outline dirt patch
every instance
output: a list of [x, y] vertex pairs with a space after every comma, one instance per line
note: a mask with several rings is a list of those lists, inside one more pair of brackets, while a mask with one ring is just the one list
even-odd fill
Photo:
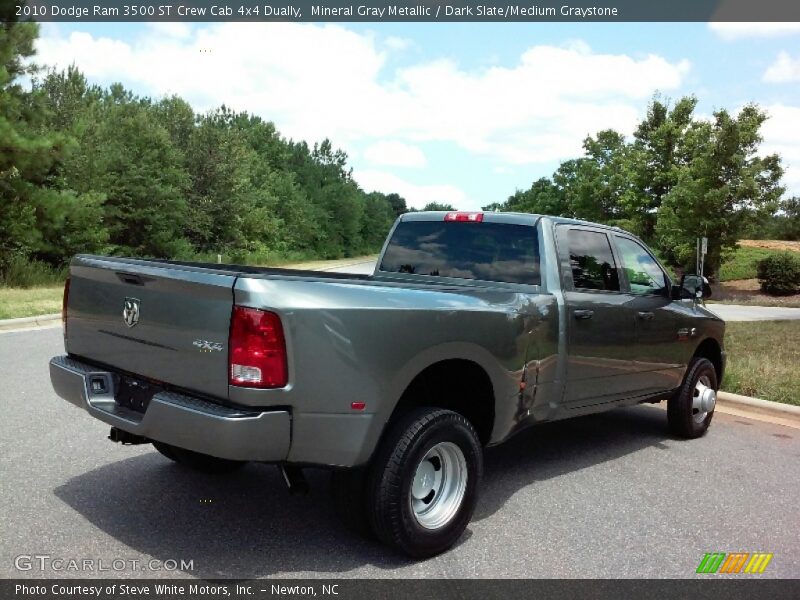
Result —
[[768, 240], [740, 240], [737, 245], [744, 247], [751, 247], [782, 251], [789, 251], [800, 252], [800, 241]]
[[745, 279], [741, 280], [735, 280], [712, 284], [713, 294], [711, 300], [732, 303], [754, 305], [796, 307], [800, 307], [800, 294], [785, 296], [773, 296], [762, 293], [757, 279]]
[[717, 285], [722, 288], [723, 288], [730, 293], [739, 292], [753, 292], [760, 293], [760, 285], [757, 279], [753, 279], [747, 279], [727, 281]]

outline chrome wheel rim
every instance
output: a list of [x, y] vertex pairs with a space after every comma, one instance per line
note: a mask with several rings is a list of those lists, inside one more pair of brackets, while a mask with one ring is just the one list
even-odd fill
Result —
[[692, 408], [692, 415], [695, 423], [700, 423], [706, 418], [708, 414], [714, 410], [716, 399], [716, 392], [711, 386], [710, 378], [706, 375], [701, 375], [695, 385], [693, 393]]
[[412, 512], [418, 523], [426, 529], [437, 529], [447, 524], [457, 513], [464, 499], [468, 477], [466, 460], [460, 448], [452, 442], [440, 442], [427, 451], [417, 466], [410, 488], [409, 497]]

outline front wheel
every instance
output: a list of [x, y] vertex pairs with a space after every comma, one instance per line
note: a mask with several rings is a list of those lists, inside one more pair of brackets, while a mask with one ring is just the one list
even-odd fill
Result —
[[712, 420], [715, 406], [718, 387], [716, 371], [712, 363], [707, 358], [694, 358], [690, 363], [683, 382], [678, 390], [668, 401], [668, 422], [671, 432], [678, 437], [689, 438], [698, 438], [705, 434]]
[[371, 466], [370, 497], [368, 501], [370, 522], [375, 535], [384, 542], [415, 558], [426, 558], [445, 551], [460, 538], [471, 518], [478, 498], [478, 486], [482, 471], [482, 449], [475, 429], [469, 421], [457, 412], [435, 408], [419, 408], [404, 416], [390, 429]]

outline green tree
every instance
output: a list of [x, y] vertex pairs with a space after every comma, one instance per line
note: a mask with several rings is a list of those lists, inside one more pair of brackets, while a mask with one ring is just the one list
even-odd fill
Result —
[[639, 124], [634, 134], [634, 142], [628, 154], [629, 172], [634, 193], [622, 196], [625, 214], [634, 224], [634, 229], [647, 240], [653, 240], [658, 212], [665, 198], [676, 184], [681, 170], [691, 159], [690, 150], [686, 145], [686, 135], [693, 122], [693, 114], [698, 100], [692, 96], [683, 97], [673, 106], [656, 96], [649, 104], [645, 119]]
[[351, 172], [347, 167], [347, 154], [343, 151], [334, 149], [330, 141], [326, 139], [316, 145], [310, 151], [305, 141], [292, 145], [289, 163], [296, 176], [296, 180], [322, 221], [324, 235], [318, 239], [317, 250], [323, 257], [330, 258], [353, 255], [364, 250], [364, 243], [361, 235], [364, 206], [363, 199], [364, 195], [352, 179]]
[[513, 212], [521, 212], [557, 216], [571, 216], [563, 191], [547, 177], [542, 177], [534, 182], [528, 190], [517, 190], [505, 203], [487, 205], [483, 210], [499, 210]]
[[103, 196], [95, 193], [79, 194], [67, 188], [64, 178], [64, 163], [77, 146], [69, 128], [79, 108], [69, 103], [86, 95], [85, 82], [74, 70], [64, 80], [64, 84], [75, 85], [80, 89], [64, 91], [64, 101], [54, 107], [55, 91], [39, 85], [37, 79], [29, 91], [24, 91], [17, 81], [25, 73], [35, 78], [38, 70], [29, 62], [34, 53], [33, 43], [38, 31], [35, 24], [6, 21], [0, 30], [0, 137], [2, 148], [0, 155], [0, 271], [14, 256], [31, 257], [44, 260], [61, 267], [74, 253], [98, 251], [103, 248], [107, 237], [101, 222]]
[[422, 211], [453, 211], [458, 210], [449, 203], [429, 202], [423, 207]]
[[386, 200], [389, 202], [395, 217], [399, 217], [400, 215], [405, 213], [409, 211], [406, 200], [397, 193], [390, 193], [385, 195]]
[[82, 160], [85, 169], [80, 180], [73, 176], [69, 182], [84, 192], [96, 192], [104, 195], [103, 216], [113, 252], [143, 256], [169, 257], [186, 253], [189, 248], [183, 234], [187, 214], [185, 196], [189, 181], [183, 168], [183, 157], [171, 141], [169, 132], [154, 118], [151, 104], [146, 100], [140, 100], [116, 83], [104, 96], [93, 121], [85, 130], [81, 139], [81, 146], [85, 155]]
[[[15, 254], [26, 256], [36, 247], [39, 237], [35, 226], [36, 194], [40, 192], [48, 180], [53, 163], [53, 154], [60, 154], [64, 141], [41, 133], [38, 128], [39, 108], [35, 105], [36, 98], [24, 91], [18, 80], [22, 76], [34, 74], [35, 70], [27, 61], [34, 55], [34, 41], [39, 27], [32, 23], [18, 24], [10, 14], [2, 14], [11, 18], [0, 25], [0, 271], [4, 268]], [[8, 12], [10, 7], [4, 7], [3, 11]]]
[[791, 240], [796, 241], [800, 240], [800, 197], [795, 196], [786, 199], [781, 202], [778, 213], [772, 218], [774, 219], [770, 237], [783, 240]]
[[588, 136], [583, 143], [585, 155], [581, 158], [566, 161], [560, 165], [553, 178], [557, 190], [546, 190], [553, 203], [552, 208], [562, 215], [606, 223], [613, 223], [625, 217], [623, 206], [626, 197], [631, 194], [630, 177], [628, 165], [628, 148], [622, 135], [612, 130], [604, 130], [597, 133], [595, 137]]
[[581, 203], [571, 207], [574, 215], [585, 218], [591, 213], [600, 222], [611, 223], [627, 216], [623, 208], [632, 194], [630, 164], [630, 148], [626, 143], [623, 135], [613, 130], [604, 130], [597, 133], [595, 137], [588, 136], [583, 143], [585, 154], [585, 168], [580, 171], [586, 179], [585, 186], [588, 194], [579, 196]]
[[187, 233], [194, 247], [204, 252], [242, 250], [248, 249], [249, 242], [258, 242], [267, 246], [276, 224], [271, 222], [262, 194], [265, 190], [256, 188], [252, 180], [252, 169], [258, 158], [247, 143], [242, 132], [229, 127], [227, 109], [222, 108], [202, 118], [198, 127], [193, 130], [189, 143], [187, 160], [191, 181], [191, 190], [189, 196]]
[[163, 99], [153, 106], [154, 117], [162, 127], [166, 129], [174, 146], [186, 156], [190, 150], [190, 142], [194, 133], [197, 118], [193, 109], [187, 102], [174, 95]]
[[365, 250], [372, 251], [380, 249], [396, 217], [394, 206], [387, 196], [379, 192], [373, 192], [365, 196], [364, 209], [362, 221], [361, 237], [365, 245]]
[[596, 169], [586, 157], [563, 161], [553, 175], [553, 182], [563, 197], [564, 211], [571, 217], [600, 221], [605, 217], [601, 208], [594, 200], [595, 188], [597, 176]]
[[723, 254], [734, 248], [748, 220], [759, 214], [774, 212], [784, 188], [779, 184], [783, 172], [778, 155], [759, 156], [757, 152], [762, 139], [758, 131], [768, 116], [755, 105], [746, 105], [735, 118], [725, 110], [716, 111], [712, 122], [694, 121], [687, 131], [683, 143], [687, 157], [685, 164], [679, 167], [674, 185], [664, 198], [657, 217], [656, 232], [659, 247], [672, 264], [687, 266], [693, 263], [695, 251], [695, 238], [705, 236], [709, 238], [708, 254], [706, 258], [707, 272], [712, 276], [717, 275]]

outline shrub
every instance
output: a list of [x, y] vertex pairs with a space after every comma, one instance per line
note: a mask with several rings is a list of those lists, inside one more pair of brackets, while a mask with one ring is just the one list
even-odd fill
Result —
[[0, 284], [6, 287], [28, 288], [44, 286], [62, 285], [67, 276], [67, 268], [61, 269], [54, 268], [44, 262], [19, 256], [14, 256], [4, 264], [0, 273]]
[[757, 265], [757, 274], [762, 290], [772, 295], [790, 295], [800, 291], [800, 258], [791, 252], [786, 252], [767, 257], [759, 261]]

